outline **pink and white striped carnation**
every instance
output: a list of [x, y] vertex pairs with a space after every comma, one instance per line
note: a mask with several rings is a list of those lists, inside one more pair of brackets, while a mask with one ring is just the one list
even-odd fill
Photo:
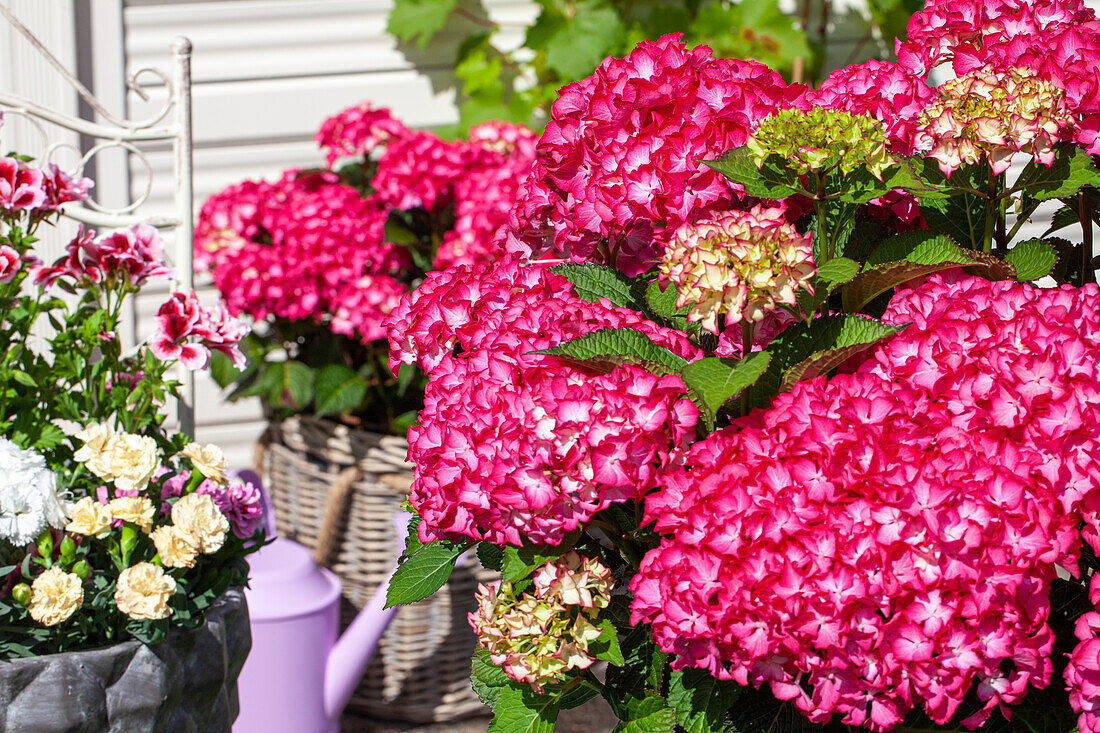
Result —
[[[659, 647], [678, 656], [673, 666], [704, 668], [716, 677], [769, 687], [817, 722], [839, 713], [844, 723], [885, 731], [900, 722], [911, 708], [922, 707], [938, 724], [949, 720], [972, 687], [982, 706], [962, 723], [979, 726], [994, 708], [1018, 702], [1029, 689], [1050, 683], [1053, 634], [1048, 626], [1048, 590], [1059, 566], [1076, 573], [1080, 522], [1087, 542], [1100, 547], [1100, 472], [1094, 459], [1100, 444], [1100, 293], [1096, 287], [1049, 289], [973, 278], [933, 276], [925, 285], [898, 293], [886, 318], [913, 326], [876, 348], [855, 373], [799, 383], [771, 404], [694, 445], [683, 469], [663, 474], [660, 491], [646, 497], [646, 516], [665, 539], [645, 557], [630, 586], [634, 594], [632, 623], [649, 622]], [[1089, 646], [1076, 655], [1069, 681], [1086, 724], [1095, 698], [1096, 655]]]

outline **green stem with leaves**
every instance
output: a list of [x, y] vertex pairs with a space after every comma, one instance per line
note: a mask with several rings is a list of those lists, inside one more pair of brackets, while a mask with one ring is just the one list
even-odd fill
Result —
[[1000, 176], [993, 173], [990, 168], [986, 194], [987, 200], [985, 206], [985, 222], [983, 236], [983, 251], [987, 253], [991, 252], [998, 215], [1000, 210], [999, 201], [999, 190]]

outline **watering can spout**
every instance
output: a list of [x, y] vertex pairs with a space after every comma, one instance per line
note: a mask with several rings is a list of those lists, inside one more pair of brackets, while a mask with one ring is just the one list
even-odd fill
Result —
[[[385, 608], [389, 581], [388, 577], [380, 583], [368, 604], [362, 608], [354, 620], [337, 641], [329, 654], [325, 669], [324, 692], [324, 704], [326, 716], [335, 719], [340, 715], [357, 686], [397, 608]], [[405, 545], [409, 515], [400, 511], [394, 518], [397, 553], [399, 556]]]

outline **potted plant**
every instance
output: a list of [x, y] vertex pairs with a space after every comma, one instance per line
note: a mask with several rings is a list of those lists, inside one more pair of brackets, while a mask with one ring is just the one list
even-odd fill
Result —
[[[519, 125], [489, 122], [475, 127], [465, 140], [446, 141], [429, 132], [410, 130], [384, 110], [363, 103], [325, 120], [316, 135], [329, 167], [286, 171], [276, 182], [250, 181], [229, 187], [203, 204], [196, 232], [196, 260], [207, 269], [233, 314], [248, 317], [254, 328], [243, 344], [250, 365], [237, 371], [223, 358], [214, 362], [214, 376], [231, 389], [229, 399], [259, 396], [270, 422], [256, 461], [271, 492], [281, 533], [311, 547], [318, 562], [333, 569], [344, 583], [346, 623], [391, 572], [399, 547], [394, 526], [411, 482], [404, 434], [423, 403], [423, 377], [413, 366], [390, 375], [383, 321], [403, 293], [423, 280], [426, 272], [463, 263], [494, 261], [504, 252], [496, 242], [521, 183], [533, 164], [535, 133]], [[422, 722], [456, 718], [484, 711], [468, 687], [466, 662], [474, 642], [463, 621], [476, 583], [491, 576], [473, 562], [454, 578], [453, 593], [397, 615], [348, 710], [373, 717]]]
[[[478, 591], [473, 686], [495, 711], [491, 732], [552, 730], [557, 713], [602, 694], [627, 731], [956, 730], [1097, 730], [1098, 612], [1100, 297], [1092, 271], [1091, 210], [1100, 176], [1094, 163], [1097, 20], [1081, 3], [987, 3], [932, 1], [911, 20], [898, 65], [871, 61], [834, 72], [817, 90], [787, 84], [758, 64], [716, 60], [670, 36], [603, 63], [593, 76], [563, 89], [538, 150], [538, 164], [516, 213], [508, 262], [435, 272], [390, 315], [391, 361], [426, 371], [425, 407], [409, 433], [415, 537], [388, 591], [391, 604], [414, 602], [446, 579], [450, 560], [471, 548], [503, 577]], [[1048, 233], [1032, 239], [1020, 233], [1042, 201], [1062, 204]], [[957, 78], [932, 88], [924, 74], [950, 60]], [[1069, 225], [1084, 227], [1076, 244], [1049, 235]]]
[[[146, 342], [124, 349], [118, 334], [122, 309], [148, 280], [171, 278], [158, 231], [143, 224], [102, 236], [81, 230], [58, 261], [44, 265], [35, 255], [36, 230], [56, 220], [64, 202], [85, 199], [91, 180], [71, 178], [53, 165], [39, 166], [27, 157], [0, 157], [0, 492], [0, 726], [4, 730], [228, 730], [237, 712], [236, 679], [250, 646], [247, 613], [240, 588], [248, 577], [244, 557], [263, 541], [259, 492], [254, 486], [228, 477], [225, 459], [217, 448], [165, 431], [163, 408], [179, 384], [170, 376], [178, 361], [191, 370], [206, 368], [212, 349], [242, 363], [237, 344], [248, 329], [223, 309], [203, 306], [193, 293], [173, 293], [157, 313], [157, 330]], [[45, 328], [48, 335], [37, 344], [31, 335]]]

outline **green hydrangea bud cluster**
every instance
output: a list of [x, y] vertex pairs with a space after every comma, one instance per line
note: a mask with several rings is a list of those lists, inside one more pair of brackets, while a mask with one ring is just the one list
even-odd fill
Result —
[[587, 669], [596, 659], [589, 652], [589, 645], [601, 636], [599, 627], [593, 623], [599, 610], [607, 606], [613, 585], [610, 570], [595, 560], [570, 552], [538, 569], [533, 577], [533, 593], [517, 593], [511, 581], [501, 581], [480, 585], [476, 595], [478, 609], [469, 614], [469, 620], [478, 637], [479, 643], [513, 680], [529, 684], [540, 693], [545, 686], [565, 681], [571, 669]]
[[774, 154], [782, 157], [801, 174], [838, 168], [845, 174], [863, 166], [880, 180], [885, 168], [898, 163], [888, 152], [885, 131], [881, 123], [872, 117], [852, 114], [841, 110], [812, 107], [808, 112], [792, 108], [782, 110], [760, 122], [746, 144], [759, 168], [767, 157]]
[[1069, 124], [1064, 91], [1048, 81], [1038, 78], [1033, 70], [1016, 66], [1003, 71], [981, 68], [970, 71], [938, 87], [933, 102], [920, 114], [916, 145], [938, 161], [941, 170], [946, 176], [963, 164], [973, 164], [986, 157], [995, 175], [1010, 167], [1011, 156], [1017, 152], [1029, 152], [1040, 162], [1049, 166], [1053, 159], [1053, 147]]

